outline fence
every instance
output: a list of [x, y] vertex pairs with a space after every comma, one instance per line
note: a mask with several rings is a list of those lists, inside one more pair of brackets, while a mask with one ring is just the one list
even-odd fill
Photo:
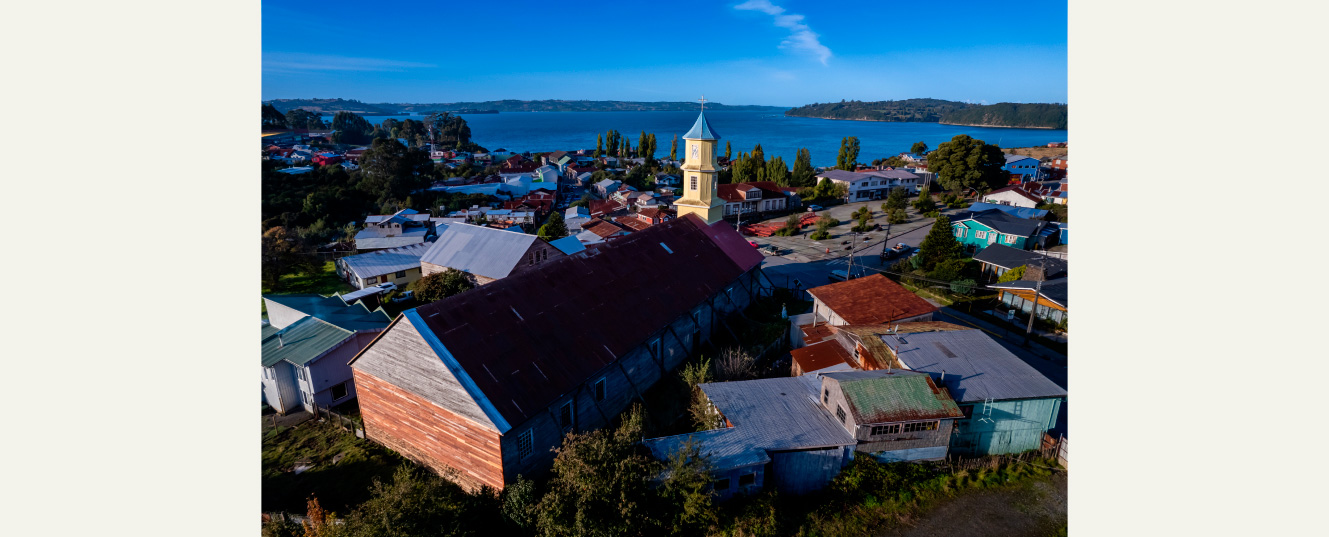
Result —
[[995, 469], [1003, 464], [1014, 462], [1031, 462], [1038, 459], [1049, 460], [1055, 460], [1064, 469], [1068, 469], [1067, 462], [1067, 440], [1063, 437], [1055, 439], [1045, 434], [1043, 442], [1039, 449], [1014, 454], [1002, 455], [994, 455], [966, 458], [960, 456], [948, 455], [944, 462], [939, 463], [951, 472], [962, 470], [973, 470], [983, 468]]
[[365, 438], [365, 435], [362, 422], [355, 418], [347, 416], [332, 410], [327, 407], [321, 407], [315, 404], [312, 413], [315, 419], [322, 418], [335, 425], [345, 430], [354, 434], [359, 438]]

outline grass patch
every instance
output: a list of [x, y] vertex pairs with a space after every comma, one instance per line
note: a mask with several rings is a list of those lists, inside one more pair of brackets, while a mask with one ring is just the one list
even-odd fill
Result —
[[355, 291], [354, 287], [340, 279], [337, 275], [334, 261], [325, 261], [318, 271], [310, 273], [285, 274], [278, 277], [278, 282], [274, 288], [263, 287], [262, 294], [268, 294], [275, 293], [290, 294], [314, 293], [322, 295], [330, 295], [336, 293], [345, 293]]
[[[308, 421], [293, 427], [267, 427], [262, 434], [262, 510], [266, 512], [278, 511], [304, 514], [306, 510], [306, 499], [315, 494], [326, 509], [344, 512], [370, 498], [370, 486], [376, 477], [390, 483], [394, 470], [406, 460], [380, 445], [358, 437], [327, 422]], [[310, 462], [312, 467], [298, 475], [292, 471], [297, 462]]]

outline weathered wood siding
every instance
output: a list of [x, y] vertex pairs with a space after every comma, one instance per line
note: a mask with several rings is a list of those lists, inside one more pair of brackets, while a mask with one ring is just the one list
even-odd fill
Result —
[[838, 474], [845, 460], [845, 450], [839, 447], [830, 449], [801, 451], [779, 452], [772, 454], [772, 476], [777, 490], [782, 493], [798, 495], [819, 490]]
[[835, 420], [839, 421], [837, 408], [843, 409], [845, 416], [843, 423], [846, 430], [852, 434], [856, 431], [858, 425], [838, 382], [828, 377], [822, 376], [822, 392], [819, 396], [819, 400]]
[[957, 432], [950, 438], [950, 452], [963, 455], [990, 455], [1016, 453], [1039, 448], [1044, 434], [1055, 425], [1061, 406], [1061, 398], [1047, 398], [992, 402], [991, 421], [982, 420], [984, 403], [962, 404], [972, 407], [972, 418], [958, 420]]
[[[942, 419], [922, 421], [939, 421], [937, 429], [925, 431], [904, 432], [904, 424], [918, 422], [907, 422], [867, 424], [857, 427], [854, 436], [860, 441], [855, 450], [860, 452], [869, 453], [922, 449], [933, 449], [940, 448], [941, 456], [932, 458], [944, 458], [954, 426], [952, 419]], [[872, 427], [878, 425], [893, 425], [899, 423], [901, 432], [895, 434], [871, 435]]]
[[501, 490], [504, 480], [498, 434], [442, 407], [357, 369], [353, 375], [360, 394], [359, 404], [367, 437], [473, 490], [484, 484]]

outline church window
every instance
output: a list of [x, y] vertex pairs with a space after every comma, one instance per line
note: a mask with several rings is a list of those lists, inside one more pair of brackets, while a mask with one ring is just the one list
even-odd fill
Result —
[[698, 190], [698, 178], [696, 175], [692, 175], [690, 179], [691, 190], [695, 191]]

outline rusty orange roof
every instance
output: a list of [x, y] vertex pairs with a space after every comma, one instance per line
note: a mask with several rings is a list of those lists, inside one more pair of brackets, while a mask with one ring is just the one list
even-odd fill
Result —
[[804, 325], [799, 327], [804, 335], [804, 342], [809, 345], [814, 344], [833, 337], [835, 332], [834, 328], [825, 323], [815, 324]]
[[880, 273], [859, 278], [813, 288], [807, 291], [842, 318], [846, 324], [853, 325], [885, 323], [935, 312], [939, 309]]
[[791, 350], [793, 360], [801, 371], [806, 372], [816, 371], [821, 369], [839, 364], [849, 364], [849, 355], [836, 340], [828, 340], [813, 345]]

